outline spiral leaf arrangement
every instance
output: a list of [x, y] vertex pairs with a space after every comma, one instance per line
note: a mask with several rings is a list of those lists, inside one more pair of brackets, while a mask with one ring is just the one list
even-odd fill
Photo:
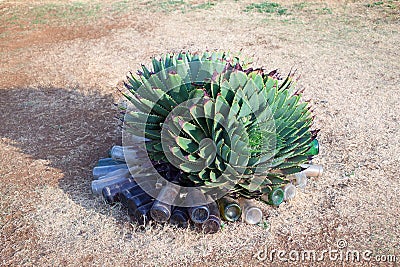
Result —
[[180, 183], [193, 186], [202, 186], [206, 188], [225, 188], [229, 193], [242, 195], [248, 198], [257, 198], [262, 194], [270, 192], [274, 186], [282, 186], [289, 182], [285, 177], [302, 170], [301, 165], [310, 159], [310, 147], [318, 132], [311, 130], [313, 119], [308, 103], [301, 101], [301, 92], [294, 88], [294, 73], [290, 73], [283, 80], [277, 71], [265, 72], [263, 68], [248, 68], [247, 63], [227, 53], [220, 52], [190, 53], [182, 52], [178, 54], [167, 54], [161, 57], [152, 59], [152, 69], [142, 65], [142, 69], [134, 76], [131, 72], [124, 84], [129, 92], [123, 94], [134, 106], [134, 110], [127, 110], [124, 119], [125, 129], [136, 135], [145, 137], [147, 153], [152, 161], [171, 164], [180, 170]]

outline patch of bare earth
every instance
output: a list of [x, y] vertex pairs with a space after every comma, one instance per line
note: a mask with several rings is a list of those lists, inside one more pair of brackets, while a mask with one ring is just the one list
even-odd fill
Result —
[[[0, 252], [2, 265], [55, 265], [212, 266], [280, 266], [288, 265], [353, 266], [378, 265], [376, 260], [356, 262], [331, 259], [326, 255], [322, 261], [301, 260], [285, 262], [278, 259], [260, 259], [265, 248], [292, 251], [336, 249], [338, 240], [346, 240], [348, 246], [342, 250], [372, 250], [374, 255], [396, 254], [400, 262], [400, 227], [398, 217], [400, 202], [398, 169], [400, 165], [399, 110], [400, 100], [398, 87], [400, 66], [398, 46], [400, 42], [398, 9], [379, 5], [367, 7], [371, 2], [316, 2], [304, 7], [292, 8], [298, 1], [278, 1], [291, 12], [283, 15], [242, 11], [251, 2], [217, 1], [209, 8], [165, 12], [165, 6], [142, 1], [139, 9], [133, 9], [122, 16], [102, 17], [94, 22], [72, 25], [42, 26], [35, 29], [13, 30], [0, 40], [1, 53], [0, 82], [0, 182]], [[149, 61], [149, 57], [171, 51], [206, 49], [240, 51], [244, 55], [254, 58], [255, 65], [264, 65], [269, 69], [280, 68], [285, 74], [294, 66], [302, 77], [297, 86], [305, 88], [304, 98], [311, 99], [316, 117], [315, 128], [320, 128], [321, 153], [314, 162], [325, 166], [324, 176], [311, 180], [306, 190], [300, 192], [294, 201], [282, 204], [279, 208], [262, 207], [268, 216], [269, 229], [237, 223], [228, 225], [216, 235], [203, 235], [191, 230], [175, 230], [166, 225], [141, 229], [129, 223], [126, 212], [118, 206], [110, 207], [90, 194], [91, 169], [99, 157], [104, 156], [110, 146], [120, 141], [120, 131], [114, 118], [116, 111], [112, 104], [120, 99], [115, 89], [127, 71], [137, 69], [140, 63]], [[27, 4], [22, 1], [2, 5]]]

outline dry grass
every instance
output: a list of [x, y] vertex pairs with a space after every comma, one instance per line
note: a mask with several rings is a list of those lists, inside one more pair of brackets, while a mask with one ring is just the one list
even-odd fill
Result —
[[[2, 22], [0, 80], [0, 112], [1, 116], [0, 141], [0, 238], [0, 265], [55, 265], [212, 266], [252, 266], [270, 264], [257, 260], [256, 253], [266, 245], [271, 249], [322, 249], [335, 248], [338, 239], [346, 239], [350, 249], [370, 249], [376, 254], [400, 254], [400, 227], [398, 217], [400, 199], [398, 174], [400, 149], [398, 75], [400, 68], [398, 45], [400, 41], [398, 0], [375, 5], [373, 1], [331, 1], [325, 2], [275, 1], [288, 10], [285, 14], [250, 12], [244, 11], [251, 1], [227, 1], [211, 1], [212, 5], [194, 9], [185, 4], [135, 2], [140, 8], [130, 8], [114, 13], [104, 12], [114, 4], [110, 1], [102, 2], [98, 16], [92, 21], [78, 19], [70, 23], [62, 18], [50, 17], [47, 23], [18, 28]], [[120, 99], [115, 89], [127, 71], [138, 68], [140, 62], [147, 62], [150, 56], [187, 49], [192, 50], [217, 49], [237, 51], [254, 58], [255, 64], [280, 69], [285, 73], [294, 65], [303, 76], [298, 85], [305, 88], [305, 98], [310, 99], [315, 108], [316, 128], [321, 128], [320, 139], [322, 150], [316, 161], [326, 167], [323, 177], [316, 179], [292, 202], [283, 204], [277, 209], [263, 208], [268, 216], [269, 229], [241, 224], [229, 224], [218, 234], [205, 236], [194, 231], [173, 230], [168, 226], [140, 229], [130, 224], [124, 210], [106, 205], [89, 193], [90, 172], [97, 158], [104, 155], [109, 147], [121, 139], [114, 115], [113, 103]], [[0, 4], [2, 18], [24, 11], [28, 6], [50, 4], [69, 5], [75, 2], [45, 1], [6, 1]], [[319, 265], [343, 265], [327, 259]], [[24, 26], [33, 18], [28, 16], [21, 21]], [[195, 1], [195, 5], [207, 4], [207, 1]], [[81, 1], [92, 6], [98, 2]]]

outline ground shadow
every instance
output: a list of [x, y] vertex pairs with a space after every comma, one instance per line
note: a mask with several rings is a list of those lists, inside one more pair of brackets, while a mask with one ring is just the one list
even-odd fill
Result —
[[[52, 184], [59, 185], [72, 200], [84, 206], [85, 199], [93, 198], [90, 191], [90, 183], [92, 179], [91, 170], [99, 158], [107, 156], [107, 150], [114, 144], [121, 142], [121, 134], [118, 126], [118, 122], [115, 118], [117, 111], [114, 107], [115, 98], [110, 94], [102, 94], [95, 90], [66, 89], [62, 88], [18, 88], [16, 89], [0, 89], [0, 113], [1, 117], [0, 137], [4, 140], [9, 140], [19, 151], [35, 160], [39, 159], [43, 160], [51, 167], [62, 173], [59, 179], [47, 180], [39, 173], [33, 173], [32, 177], [27, 186], [33, 186]], [[27, 179], [22, 170], [18, 170], [18, 176], [15, 181]]]

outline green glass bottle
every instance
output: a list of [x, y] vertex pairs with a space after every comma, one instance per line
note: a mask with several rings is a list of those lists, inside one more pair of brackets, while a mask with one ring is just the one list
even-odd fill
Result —
[[220, 214], [223, 219], [227, 221], [233, 222], [239, 220], [241, 216], [242, 211], [239, 205], [233, 198], [225, 196], [217, 201], [219, 206]]
[[310, 148], [305, 154], [305, 155], [310, 156], [318, 155], [319, 153], [319, 143], [317, 139], [314, 139], [310, 144]]
[[264, 201], [269, 204], [274, 206], [278, 206], [283, 202], [284, 198], [284, 191], [279, 187], [273, 187], [269, 192], [262, 195], [261, 198]]

